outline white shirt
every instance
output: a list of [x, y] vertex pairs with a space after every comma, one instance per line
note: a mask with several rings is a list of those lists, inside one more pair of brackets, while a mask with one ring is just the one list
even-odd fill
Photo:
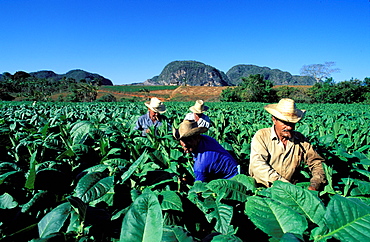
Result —
[[[197, 120], [198, 127], [204, 127], [209, 128], [210, 126], [210, 119], [207, 115], [203, 114], [201, 119], [200, 117], [198, 121]], [[189, 121], [193, 120], [195, 121], [194, 113], [190, 113], [186, 114], [184, 121], [185, 120], [191, 120]]]

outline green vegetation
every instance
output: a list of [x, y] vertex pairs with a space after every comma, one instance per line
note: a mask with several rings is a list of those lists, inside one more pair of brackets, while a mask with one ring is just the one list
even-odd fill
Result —
[[[4, 100], [6, 101], [13, 100], [18, 97], [19, 98], [26, 101], [50, 101], [52, 95], [61, 94], [58, 99], [58, 101], [83, 102], [90, 102], [96, 100], [97, 92], [97, 88], [101, 83], [101, 79], [81, 79], [77, 80], [72, 78], [68, 78], [64, 77], [60, 80], [46, 79], [41, 79], [20, 70], [13, 75], [7, 74], [2, 74], [2, 81], [0, 81], [0, 100]], [[80, 71], [76, 71], [72, 73], [81, 75]], [[61, 93], [65, 92], [69, 94], [64, 97]]]
[[[159, 138], [150, 134], [145, 138], [133, 129], [136, 119], [146, 111], [142, 103], [76, 103], [16, 102], [0, 102], [0, 234], [3, 241], [141, 241], [246, 241], [257, 237], [262, 241], [324, 241], [328, 240], [355, 241], [368, 241], [370, 237], [370, 169], [370, 116], [368, 105], [354, 104], [298, 104], [298, 108], [308, 110], [305, 118], [297, 124], [297, 130], [307, 136], [318, 152], [326, 159], [325, 168], [327, 183], [321, 192], [308, 191], [308, 167], [303, 167], [302, 182], [296, 185], [277, 182], [270, 188], [257, 188], [252, 178], [243, 173], [230, 180], [215, 180], [208, 183], [195, 182], [190, 157], [183, 154], [181, 145], [172, 138], [171, 131], [162, 127]], [[258, 129], [271, 126], [271, 118], [263, 109], [264, 103], [223, 103], [207, 103], [210, 108], [208, 112], [213, 125], [206, 134], [215, 138], [240, 162], [242, 169], [247, 172], [251, 138]], [[175, 127], [181, 122], [192, 102], [168, 102], [166, 115]]]
[[221, 95], [221, 101], [232, 102], [252, 102], [276, 102], [282, 98], [289, 98], [293, 99], [297, 102], [306, 103], [358, 103], [370, 104], [370, 78], [365, 78], [363, 82], [357, 79], [335, 83], [332, 78], [328, 78], [323, 82], [318, 82], [310, 88], [304, 89], [305, 88], [296, 87], [282, 86], [272, 89], [272, 82], [264, 79], [261, 75], [257, 74], [258, 75], [251, 75], [247, 78], [242, 78], [243, 81], [238, 87], [224, 89]]
[[238, 102], [242, 101], [247, 102], [257, 102], [261, 101], [266, 102], [275, 101], [276, 97], [275, 96], [275, 90], [272, 89], [273, 85], [271, 81], [265, 80], [263, 76], [259, 74], [251, 75], [247, 78], [243, 77], [242, 82], [238, 87], [232, 88], [228, 88], [224, 90], [221, 95], [221, 101], [225, 101]]

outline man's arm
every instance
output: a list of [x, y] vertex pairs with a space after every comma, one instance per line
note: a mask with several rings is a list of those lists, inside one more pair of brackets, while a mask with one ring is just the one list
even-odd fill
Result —
[[198, 122], [197, 120], [198, 126], [199, 127], [204, 127], [209, 128], [210, 126], [210, 122], [209, 122], [202, 118], [199, 118]]
[[144, 120], [145, 116], [140, 116], [136, 122], [136, 124], [134, 128], [134, 130], [140, 130], [142, 134], [142, 136], [146, 136], [146, 133], [151, 130], [147, 129], [145, 129], [144, 126]]
[[306, 142], [305, 141], [306, 154], [305, 161], [309, 168], [312, 174], [312, 178], [310, 180], [310, 184], [309, 189], [312, 190], [318, 190], [321, 184], [325, 183], [325, 173], [323, 169], [322, 164], [325, 160], [315, 151], [310, 143]]
[[261, 183], [268, 187], [276, 180], [280, 180], [286, 182], [290, 182], [281, 176], [278, 172], [273, 169], [269, 163], [270, 157], [271, 157], [268, 150], [266, 143], [263, 139], [262, 131], [257, 131], [257, 132], [252, 139], [249, 170], [250, 175], [255, 178], [258, 183]]

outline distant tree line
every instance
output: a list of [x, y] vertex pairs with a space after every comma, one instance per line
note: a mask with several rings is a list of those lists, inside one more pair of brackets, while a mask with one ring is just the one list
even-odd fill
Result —
[[230, 102], [275, 102], [282, 98], [293, 98], [296, 102], [307, 103], [359, 103], [370, 104], [370, 78], [366, 78], [362, 81], [358, 79], [353, 79], [336, 83], [334, 82], [333, 78], [328, 78], [324, 81], [315, 83], [312, 87], [308, 88], [284, 86], [273, 88], [273, 84], [270, 80], [265, 80], [263, 75], [257, 74], [242, 78], [242, 83], [235, 87], [230, 87], [224, 90], [221, 95], [221, 101]]
[[[17, 97], [22, 97], [22, 100], [31, 101], [50, 101], [50, 96], [57, 94], [61, 94], [58, 99], [58, 101], [83, 102], [90, 102], [96, 100], [98, 87], [102, 84], [100, 79], [86, 81], [85, 79], [77, 80], [70, 78], [66, 78], [56, 81], [45, 79], [36, 78], [28, 73], [22, 71], [18, 71], [13, 75], [7, 72], [2, 74], [0, 84], [0, 100], [13, 100]], [[62, 93], [69, 93], [63, 97]]]

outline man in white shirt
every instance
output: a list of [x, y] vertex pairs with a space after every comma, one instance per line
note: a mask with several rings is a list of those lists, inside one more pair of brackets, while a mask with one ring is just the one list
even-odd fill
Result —
[[198, 127], [202, 127], [209, 128], [211, 124], [210, 119], [207, 115], [206, 115], [203, 113], [209, 109], [209, 107], [204, 105], [204, 101], [202, 100], [196, 100], [195, 105], [189, 108], [192, 113], [187, 113], [184, 119], [185, 120], [195, 121], [197, 123]]

